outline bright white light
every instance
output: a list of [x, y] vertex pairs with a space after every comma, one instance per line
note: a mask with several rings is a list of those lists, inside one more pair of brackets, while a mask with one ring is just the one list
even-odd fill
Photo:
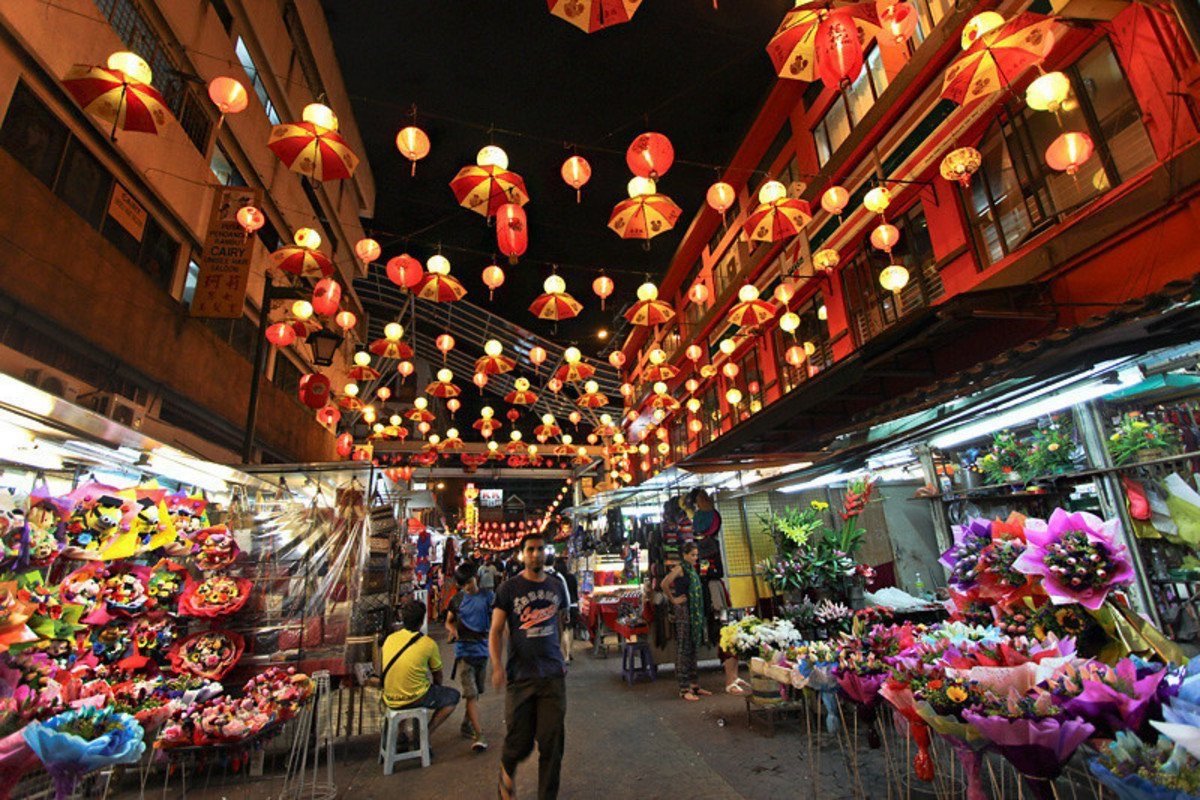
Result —
[[782, 487], [778, 491], [782, 493], [796, 493], [815, 488], [819, 488], [832, 485], [838, 483], [850, 481], [860, 473], [856, 472], [845, 473], [839, 470], [807, 481]]

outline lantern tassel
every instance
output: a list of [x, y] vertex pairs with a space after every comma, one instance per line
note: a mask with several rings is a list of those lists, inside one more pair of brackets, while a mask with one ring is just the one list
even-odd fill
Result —
[[576, 192], [577, 198], [577, 203], [578, 205], [581, 201], [581, 189], [577, 188]]

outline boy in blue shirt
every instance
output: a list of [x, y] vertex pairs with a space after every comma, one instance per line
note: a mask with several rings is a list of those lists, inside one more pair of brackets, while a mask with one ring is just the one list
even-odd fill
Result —
[[460, 590], [450, 602], [446, 625], [455, 648], [454, 672], [460, 676], [463, 697], [466, 702], [465, 715], [461, 730], [464, 735], [473, 739], [472, 749], [477, 752], [484, 752], [488, 746], [484, 739], [479, 718], [478, 699], [484, 690], [489, 653], [488, 648], [488, 635], [495, 598], [493, 591], [479, 589], [476, 566], [465, 561], [455, 571], [455, 581]]

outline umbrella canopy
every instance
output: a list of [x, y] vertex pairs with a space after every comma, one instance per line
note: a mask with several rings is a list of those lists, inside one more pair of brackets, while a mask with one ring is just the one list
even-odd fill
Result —
[[560, 381], [565, 382], [574, 382], [585, 381], [594, 376], [596, 371], [594, 367], [581, 361], [574, 363], [565, 363], [558, 368], [555, 373], [555, 377]]
[[458, 437], [448, 437], [441, 442], [441, 446], [443, 450], [460, 450], [464, 448], [464, 443], [462, 439]]
[[601, 438], [606, 438], [614, 435], [617, 431], [616, 427], [610, 424], [611, 425], [600, 424], [593, 429], [592, 433]]
[[560, 427], [555, 424], [545, 425], [547, 424], [538, 425], [534, 430], [535, 436], [542, 440], [559, 437], [562, 432]]
[[429, 273], [423, 278], [416, 291], [417, 296], [434, 302], [445, 303], [455, 302], [463, 298], [466, 294], [466, 290], [458, 280], [450, 276], [436, 273]]
[[495, 166], [482, 166], [470, 165], [462, 168], [450, 182], [451, 189], [457, 201], [461, 206], [487, 217], [495, 216], [500, 207], [508, 203], [516, 203], [523, 206], [530, 201], [523, 179], [517, 173]]
[[536, 298], [529, 308], [530, 312], [540, 319], [558, 321], [573, 318], [582, 310], [582, 305], [569, 294], [564, 292], [558, 293], [543, 293]]
[[284, 272], [301, 277], [318, 279], [332, 276], [334, 272], [334, 266], [331, 260], [321, 252], [313, 249], [296, 245], [287, 245], [270, 254], [272, 265]]
[[661, 381], [668, 381], [676, 377], [679, 373], [673, 366], [666, 364], [656, 365], [650, 364], [646, 369], [643, 376], [644, 380], [651, 383]]
[[376, 380], [380, 377], [380, 372], [369, 366], [360, 366], [356, 365], [349, 370], [347, 374], [350, 379], [357, 382], [368, 382]]
[[435, 419], [435, 415], [427, 409], [421, 409], [413, 408], [403, 413], [404, 417], [409, 420], [417, 423], [426, 422], [433, 422]]
[[660, 408], [669, 411], [677, 410], [680, 406], [679, 401], [669, 394], [659, 394], [655, 393], [649, 402], [652, 408]]
[[385, 358], [400, 359], [411, 359], [414, 354], [413, 349], [406, 343], [383, 338], [374, 341], [369, 345], [368, 349], [371, 353]]
[[647, 240], [672, 229], [683, 211], [668, 196], [661, 194], [644, 194], [623, 200], [615, 206], [607, 226], [624, 239], [642, 239]]
[[426, 394], [437, 398], [446, 399], [457, 397], [461, 394], [461, 390], [456, 384], [449, 382], [436, 381], [429, 384], [425, 390]]
[[747, 218], [742, 228], [751, 241], [775, 242], [796, 236], [812, 218], [810, 206], [806, 201], [790, 198], [783, 198], [772, 202], [759, 204]]
[[351, 177], [358, 164], [359, 160], [342, 137], [335, 131], [310, 122], [280, 124], [273, 127], [268, 142], [268, 147], [290, 170], [316, 181], [339, 180]]
[[515, 368], [515, 362], [513, 359], [503, 355], [491, 356], [486, 355], [476, 360], [474, 367], [475, 372], [487, 375], [497, 375], [509, 372]]
[[961, 104], [979, 99], [1009, 86], [1022, 72], [1042, 60], [1054, 43], [1057, 24], [1053, 18], [1031, 12], [1023, 12], [1007, 22], [979, 37], [947, 69], [940, 94], [942, 98]]
[[586, 393], [580, 396], [576, 401], [577, 405], [583, 408], [594, 409], [601, 408], [608, 405], [608, 397], [602, 393]]
[[571, 456], [577, 452], [573, 446], [564, 444], [560, 444], [555, 447], [553, 454], [556, 456]]
[[117, 130], [156, 134], [171, 116], [162, 97], [154, 87], [128, 76], [120, 70], [77, 64], [72, 67], [62, 82], [64, 86], [87, 113], [112, 125], [114, 138]]
[[773, 303], [759, 299], [741, 302], [734, 305], [728, 313], [727, 318], [731, 324], [746, 327], [760, 325], [770, 320], [775, 316], [777, 309]]
[[536, 402], [538, 397], [536, 393], [528, 390], [521, 391], [514, 390], [505, 395], [505, 401], [511, 405], [531, 405]]
[[356, 397], [344, 395], [338, 398], [338, 405], [343, 409], [350, 411], [354, 411], [361, 410], [365, 405]]
[[480, 418], [471, 425], [474, 429], [479, 430], [483, 438], [488, 438], [497, 430], [502, 427], [502, 423], [492, 418]]
[[670, 321], [675, 315], [673, 308], [666, 302], [657, 299], [653, 300], [641, 300], [637, 302], [626, 312], [625, 317], [631, 324], [645, 326], [656, 326]]
[[[779, 27], [767, 44], [767, 52], [779, 77], [810, 82], [816, 80], [816, 38], [818, 29], [826, 11], [834, 5], [832, 0], [817, 0], [800, 5], [786, 13]], [[879, 34], [882, 28], [874, 3], [854, 3], [837, 6], [839, 12], [846, 13], [853, 17], [860, 32], [864, 48], [866, 40]]]
[[550, 13], [561, 18], [589, 34], [610, 26], [629, 22], [640, 6], [643, 0], [547, 0]]

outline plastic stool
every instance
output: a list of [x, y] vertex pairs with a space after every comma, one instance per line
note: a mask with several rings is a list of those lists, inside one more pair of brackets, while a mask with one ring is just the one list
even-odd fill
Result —
[[648, 642], [634, 642], [624, 641], [621, 646], [622, 654], [622, 674], [628, 684], [632, 685], [637, 678], [644, 677], [652, 681], [656, 680], [657, 670]]
[[[431, 712], [428, 708], [412, 708], [408, 709], [384, 709], [384, 721], [381, 729], [380, 758], [383, 763], [383, 775], [392, 775], [395, 762], [420, 758], [422, 767], [430, 767], [431, 757], [429, 743], [429, 724]], [[402, 723], [412, 720], [417, 723], [415, 748], [400, 752], [396, 750], [399, 731]]]

